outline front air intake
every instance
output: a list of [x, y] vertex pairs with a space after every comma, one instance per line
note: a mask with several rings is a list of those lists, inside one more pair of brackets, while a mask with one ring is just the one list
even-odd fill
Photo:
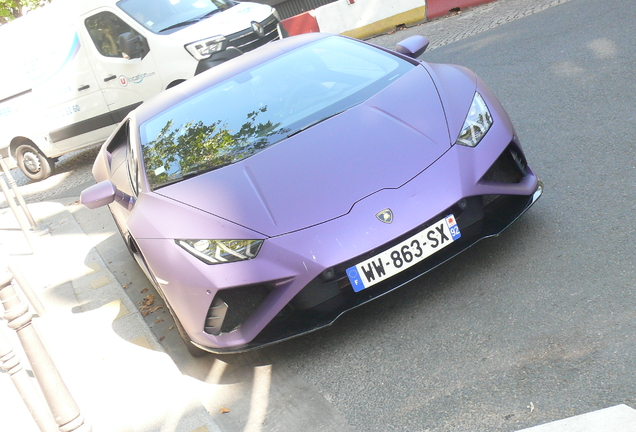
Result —
[[271, 292], [271, 288], [266, 285], [249, 285], [218, 291], [213, 300], [209, 308], [205, 323], [204, 331], [209, 334], [217, 336], [223, 333], [228, 333], [237, 329], [253, 314]]
[[221, 329], [227, 312], [228, 306], [217, 294], [214, 299], [209, 308], [205, 324], [204, 331], [209, 334], [217, 336], [221, 333]]
[[501, 183], [519, 183], [527, 173], [527, 163], [523, 153], [519, 150], [515, 144], [510, 144], [502, 154], [497, 159], [482, 178], [482, 181]]

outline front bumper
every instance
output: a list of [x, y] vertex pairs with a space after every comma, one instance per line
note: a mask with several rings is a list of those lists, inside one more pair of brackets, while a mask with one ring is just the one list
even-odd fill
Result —
[[[464, 209], [457, 203], [421, 225], [390, 242], [363, 255], [341, 263], [333, 268], [334, 278], [325, 281], [324, 272], [304, 287], [276, 317], [251, 341], [239, 346], [213, 348], [194, 342], [201, 349], [216, 353], [229, 353], [246, 351], [279, 342], [329, 326], [344, 313], [405, 285], [422, 276], [485, 238], [496, 236], [502, 232], [531, 207], [543, 193], [543, 184], [540, 180], [535, 191], [531, 196], [491, 196], [471, 197], [470, 203]], [[454, 214], [462, 235], [459, 239], [449, 246], [418, 264], [381, 283], [355, 293], [346, 275], [346, 269], [398, 243], [425, 228], [448, 214]], [[218, 292], [218, 298], [223, 298], [223, 292]]]

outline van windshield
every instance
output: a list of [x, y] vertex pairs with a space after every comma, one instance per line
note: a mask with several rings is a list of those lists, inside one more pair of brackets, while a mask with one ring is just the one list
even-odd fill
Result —
[[147, 29], [155, 33], [163, 32], [191, 24], [207, 17], [215, 13], [228, 9], [235, 4], [230, 0], [153, 0], [151, 8], [146, 0], [122, 0], [117, 3], [118, 7]]

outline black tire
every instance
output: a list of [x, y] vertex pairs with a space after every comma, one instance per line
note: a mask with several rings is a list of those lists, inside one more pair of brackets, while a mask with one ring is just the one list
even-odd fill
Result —
[[174, 320], [177, 329], [189, 353], [194, 357], [201, 357], [209, 353], [201, 349], [192, 344], [189, 337], [186, 332], [181, 323], [174, 313], [172, 311], [170, 307], [168, 307], [168, 311], [169, 310]]
[[21, 144], [16, 150], [16, 156], [15, 156], [18, 166], [29, 179], [36, 181], [40, 181], [49, 177], [53, 171], [54, 161], [44, 156], [35, 145], [29, 144]]

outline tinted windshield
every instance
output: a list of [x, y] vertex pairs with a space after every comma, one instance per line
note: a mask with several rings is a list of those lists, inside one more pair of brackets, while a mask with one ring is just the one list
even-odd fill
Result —
[[292, 135], [362, 102], [385, 87], [415, 66], [401, 58], [363, 44], [339, 37], [330, 37], [304, 46], [240, 74], [176, 105], [142, 124], [140, 130], [146, 174], [152, 190], [192, 176], [243, 160]]
[[163, 30], [181, 23], [185, 23], [202, 18], [217, 11], [221, 11], [227, 9], [233, 5], [232, 1], [222, 0], [152, 0], [151, 3], [146, 0], [122, 0], [117, 3], [118, 7], [120, 8], [139, 23], [152, 32], [157, 33]]

